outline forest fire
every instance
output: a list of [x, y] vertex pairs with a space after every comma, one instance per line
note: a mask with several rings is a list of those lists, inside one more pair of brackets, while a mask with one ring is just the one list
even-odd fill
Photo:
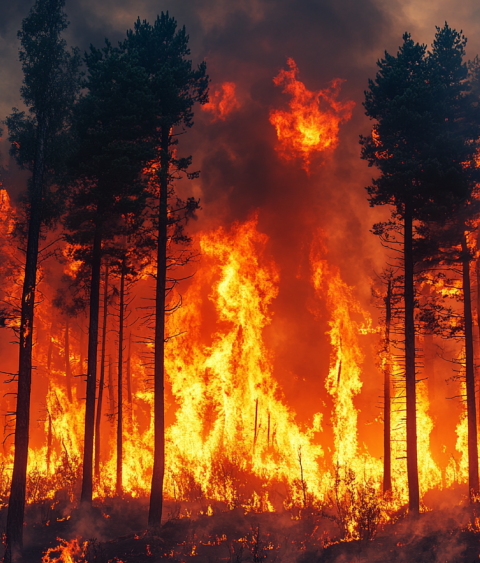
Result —
[[236, 96], [236, 84], [233, 82], [224, 82], [218, 87], [214, 89], [210, 96], [210, 101], [201, 107], [202, 109], [212, 114], [212, 121], [221, 120], [225, 120], [229, 115], [240, 107], [240, 104]]
[[282, 70], [274, 79], [275, 86], [283, 86], [283, 92], [290, 95], [289, 110], [272, 110], [270, 114], [270, 121], [275, 127], [280, 144], [277, 149], [282, 158], [288, 160], [297, 157], [303, 160], [303, 168], [308, 171], [313, 156], [324, 151], [335, 149], [338, 144], [338, 136], [340, 124], [350, 119], [355, 102], [345, 102], [337, 101], [342, 81], [338, 79], [334, 80], [329, 88], [315, 92], [309, 91], [297, 77], [299, 73], [296, 63], [292, 58], [287, 60], [290, 70]]
[[[431, 51], [405, 34], [396, 55], [385, 54], [362, 96], [337, 67], [315, 77], [328, 87], [311, 91], [307, 59], [295, 54], [275, 77], [280, 55], [260, 71], [253, 63], [227, 73], [204, 45], [197, 66], [190, 59], [189, 35], [167, 11], [150, 23], [139, 18], [117, 46], [108, 39], [103, 49], [68, 50], [63, 35], [69, 25], [62, 0], [35, 0], [19, 31], [20, 59], [25, 79], [19, 94], [30, 114], [14, 109], [4, 122], [11, 154], [0, 168], [0, 350], [4, 390], [0, 405], [5, 420], [0, 460], [0, 514], [4, 563], [133, 563], [141, 561], [283, 561], [287, 563], [363, 561], [471, 561], [479, 557], [479, 413], [480, 271], [479, 222], [480, 63], [464, 63], [466, 38], [447, 25], [437, 29]], [[357, 174], [360, 159], [376, 170]], [[201, 24], [216, 31], [214, 18]], [[370, 124], [357, 113], [362, 104]], [[367, 197], [353, 194], [367, 185]]]

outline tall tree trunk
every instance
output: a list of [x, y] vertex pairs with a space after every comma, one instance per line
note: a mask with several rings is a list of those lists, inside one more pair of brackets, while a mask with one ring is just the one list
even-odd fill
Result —
[[101, 436], [101, 421], [102, 413], [103, 393], [105, 378], [105, 364], [106, 344], [107, 326], [108, 304], [108, 286], [109, 268], [108, 263], [105, 265], [104, 288], [103, 313], [102, 342], [100, 378], [99, 385], [97, 408], [95, 430], [95, 475], [98, 479], [100, 475]]
[[169, 159], [169, 138], [170, 128], [165, 126], [162, 131], [161, 150], [159, 218], [157, 262], [155, 317], [154, 354], [154, 459], [148, 525], [152, 527], [160, 526], [162, 517], [163, 499], [163, 487], [165, 467], [164, 378], [165, 319], [165, 299], [167, 263], [168, 191]]
[[414, 295], [413, 241], [412, 202], [408, 199], [405, 205], [404, 230], [404, 267], [405, 271], [404, 290], [405, 312], [405, 369], [406, 391], [406, 424], [407, 442], [406, 446], [407, 464], [407, 472], [409, 491], [409, 511], [414, 514], [419, 514], [419, 492], [417, 446], [416, 411], [416, 380], [415, 357]]
[[479, 489], [479, 479], [478, 456], [477, 431], [475, 390], [474, 367], [473, 340], [473, 325], [471, 305], [470, 268], [470, 257], [465, 232], [462, 238], [462, 252], [463, 256], [462, 265], [463, 294], [464, 308], [465, 336], [465, 357], [466, 379], [467, 405], [468, 437], [469, 484], [470, 501], [473, 501], [473, 494], [478, 493]]
[[66, 314], [65, 327], [65, 364], [66, 382], [68, 402], [72, 403], [71, 375], [70, 353], [69, 338], [69, 318]]
[[392, 280], [388, 279], [387, 294], [385, 298], [386, 311], [385, 326], [385, 350], [386, 358], [384, 370], [384, 469], [383, 490], [384, 494], [392, 490], [391, 473], [391, 385], [390, 376], [391, 372], [390, 349], [390, 338], [392, 294]]
[[117, 418], [117, 456], [116, 489], [116, 494], [121, 496], [123, 491], [122, 479], [123, 467], [123, 343], [124, 321], [124, 300], [125, 286], [126, 264], [125, 255], [122, 260], [120, 290], [120, 305], [119, 328], [118, 368], [118, 382], [117, 387], [118, 395]]
[[81, 503], [88, 507], [92, 504], [93, 484], [93, 462], [95, 415], [96, 389], [97, 356], [99, 313], [100, 294], [102, 226], [100, 209], [97, 209], [97, 220], [94, 237], [92, 259], [92, 267], [90, 297], [90, 310], [87, 371], [86, 392], [85, 423], [82, 488], [81, 495]]
[[34, 321], [34, 312], [38, 250], [42, 214], [43, 194], [44, 148], [47, 124], [45, 117], [39, 116], [38, 121], [36, 154], [32, 179], [29, 226], [23, 289], [22, 293], [19, 347], [19, 365], [15, 425], [15, 453], [6, 527], [6, 549], [4, 561], [9, 563], [23, 547], [23, 527], [25, 504], [29, 433], [32, 356]]

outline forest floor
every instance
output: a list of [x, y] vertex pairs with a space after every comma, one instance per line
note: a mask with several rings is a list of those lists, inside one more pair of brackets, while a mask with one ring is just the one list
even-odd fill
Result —
[[[228, 510], [219, 503], [210, 505], [210, 515], [200, 513], [201, 505], [165, 502], [165, 520], [157, 532], [147, 532], [148, 499], [109, 499], [97, 504], [88, 516], [65, 502], [58, 502], [52, 509], [52, 502], [31, 505], [26, 509], [25, 546], [22, 563], [51, 562], [62, 563], [155, 563], [160, 561], [213, 563], [228, 562], [340, 563], [429, 562], [435, 563], [480, 562], [480, 508], [472, 508], [456, 503], [458, 495], [450, 496], [447, 502], [438, 503], [435, 509], [423, 513], [416, 519], [400, 514], [394, 522], [379, 528], [372, 540], [341, 541], [341, 526], [333, 514], [323, 511], [295, 517], [286, 512], [245, 513], [240, 509]], [[0, 512], [1, 526], [5, 525], [6, 508]], [[46, 555], [48, 548], [54, 549]]]

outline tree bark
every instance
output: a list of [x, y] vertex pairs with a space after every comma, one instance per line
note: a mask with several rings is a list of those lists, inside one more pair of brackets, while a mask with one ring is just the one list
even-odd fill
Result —
[[90, 298], [90, 312], [86, 392], [85, 425], [83, 463], [83, 473], [81, 497], [81, 504], [87, 507], [92, 505], [93, 485], [93, 460], [95, 417], [96, 387], [99, 310], [100, 295], [102, 227], [100, 210], [98, 208], [93, 244]]
[[32, 179], [32, 189], [30, 205], [30, 215], [24, 281], [22, 293], [19, 352], [19, 364], [15, 426], [15, 453], [6, 527], [6, 536], [5, 540], [6, 548], [4, 561], [9, 563], [23, 547], [23, 527], [25, 504], [29, 435], [31, 383], [34, 312], [39, 239], [41, 226], [43, 195], [44, 149], [47, 125], [45, 117], [40, 116], [38, 120], [37, 142], [34, 167]]
[[464, 308], [465, 336], [465, 363], [467, 402], [468, 442], [469, 482], [469, 493], [470, 501], [473, 502], [474, 498], [474, 494], [478, 493], [479, 489], [478, 448], [477, 441], [477, 430], [474, 371], [473, 336], [473, 324], [471, 304], [470, 269], [470, 256], [467, 244], [466, 235], [464, 232], [462, 239], [462, 252], [463, 256], [462, 265], [463, 294]]
[[118, 380], [117, 389], [118, 393], [117, 418], [117, 455], [116, 488], [116, 494], [121, 497], [123, 490], [123, 486], [122, 482], [123, 474], [123, 343], [124, 321], [124, 300], [125, 286], [126, 264], [125, 255], [122, 260], [120, 290], [120, 305], [119, 328], [118, 368]]
[[392, 490], [391, 473], [391, 387], [390, 376], [391, 372], [390, 351], [390, 338], [391, 316], [392, 292], [392, 279], [388, 280], [387, 294], [385, 298], [386, 311], [385, 324], [385, 348], [386, 360], [384, 370], [384, 468], [383, 491], [384, 495]]
[[404, 290], [405, 312], [405, 369], [406, 391], [406, 426], [407, 442], [406, 446], [407, 462], [407, 472], [409, 491], [409, 512], [415, 515], [419, 513], [419, 491], [417, 445], [416, 404], [415, 334], [414, 315], [414, 279], [413, 256], [413, 229], [412, 202], [408, 199], [405, 205], [404, 230], [404, 267], [405, 271]]
[[165, 467], [164, 383], [165, 317], [165, 299], [167, 263], [168, 195], [169, 153], [169, 143], [170, 127], [165, 127], [162, 131], [161, 149], [160, 191], [157, 260], [156, 299], [155, 308], [154, 364], [154, 461], [148, 523], [149, 527], [158, 527], [161, 523], [163, 503], [163, 487]]
[[69, 318], [66, 314], [65, 323], [66, 323], [65, 328], [65, 365], [66, 381], [67, 395], [69, 403], [72, 403], [71, 375], [70, 353], [69, 338]]
[[105, 364], [106, 344], [107, 326], [108, 304], [108, 287], [109, 267], [107, 263], [105, 266], [104, 287], [103, 312], [102, 343], [100, 376], [96, 417], [95, 432], [95, 475], [98, 479], [100, 475], [101, 438], [101, 421], [102, 413], [103, 393], [105, 378]]

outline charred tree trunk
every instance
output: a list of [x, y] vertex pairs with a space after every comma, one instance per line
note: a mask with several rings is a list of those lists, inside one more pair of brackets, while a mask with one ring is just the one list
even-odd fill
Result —
[[106, 344], [107, 326], [108, 304], [108, 286], [109, 268], [107, 263], [105, 267], [104, 288], [103, 313], [102, 342], [100, 375], [97, 407], [95, 429], [95, 476], [99, 479], [100, 472], [101, 428], [102, 407], [103, 399], [103, 393], [105, 378], [105, 360]]
[[91, 507], [93, 490], [93, 462], [95, 415], [96, 389], [97, 355], [100, 295], [102, 227], [100, 210], [97, 208], [97, 220], [93, 244], [90, 298], [90, 315], [88, 349], [88, 360], [86, 390], [85, 429], [84, 439], [83, 472], [81, 502], [84, 506]]
[[37, 142], [31, 192], [29, 225], [24, 280], [21, 305], [21, 316], [19, 342], [19, 363], [15, 425], [15, 453], [6, 527], [6, 536], [5, 541], [6, 549], [4, 561], [9, 563], [23, 545], [23, 527], [25, 504], [27, 466], [28, 458], [30, 407], [34, 311], [39, 238], [41, 226], [43, 195], [44, 149], [47, 125], [45, 116], [38, 116]]
[[405, 313], [405, 369], [406, 391], [406, 426], [407, 442], [406, 446], [407, 464], [407, 472], [409, 491], [409, 511], [414, 515], [419, 513], [419, 491], [417, 445], [416, 412], [416, 382], [415, 349], [414, 302], [414, 279], [413, 256], [413, 229], [412, 202], [408, 199], [405, 205], [404, 230], [404, 268], [405, 272], [404, 289]]
[[386, 309], [385, 330], [385, 349], [386, 359], [384, 371], [384, 469], [383, 490], [384, 494], [392, 490], [391, 473], [391, 384], [390, 339], [391, 316], [392, 304], [392, 279], [388, 280], [387, 294], [385, 300]]
[[123, 343], [124, 321], [124, 300], [125, 286], [126, 264], [125, 255], [122, 260], [120, 290], [120, 305], [119, 328], [118, 368], [118, 380], [117, 389], [118, 393], [117, 418], [117, 457], [116, 480], [116, 494], [121, 496], [123, 489], [122, 481], [123, 463]]
[[465, 232], [462, 238], [462, 252], [463, 256], [462, 265], [463, 294], [464, 308], [465, 336], [465, 357], [466, 379], [467, 405], [468, 437], [469, 484], [470, 501], [473, 501], [474, 494], [478, 493], [479, 487], [478, 453], [477, 436], [476, 406], [475, 395], [474, 363], [473, 344], [473, 325], [471, 305], [470, 268], [470, 257]]
[[69, 336], [69, 318], [66, 314], [65, 337], [65, 367], [66, 381], [67, 395], [69, 403], [72, 403], [71, 373], [70, 355]]
[[161, 147], [160, 194], [158, 228], [157, 265], [155, 315], [154, 356], [154, 461], [148, 523], [150, 527], [160, 526], [162, 517], [163, 499], [163, 487], [165, 467], [164, 380], [165, 317], [166, 282], [167, 262], [168, 194], [169, 160], [169, 141], [170, 127], [164, 127], [162, 132]]

